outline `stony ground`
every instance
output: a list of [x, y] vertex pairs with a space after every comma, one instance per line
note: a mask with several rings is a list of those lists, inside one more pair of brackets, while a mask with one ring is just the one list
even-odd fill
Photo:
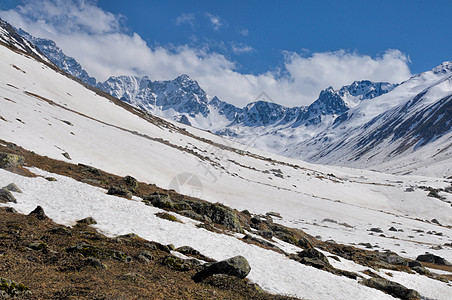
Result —
[[[266, 294], [245, 280], [227, 276], [211, 277], [199, 283], [195, 283], [191, 277], [196, 273], [196, 269], [185, 271], [172, 270], [163, 260], [170, 255], [165, 246], [146, 241], [138, 237], [108, 238], [98, 233], [90, 226], [82, 224], [70, 228], [58, 225], [48, 219], [40, 219], [35, 216], [20, 215], [2, 207], [0, 211], [0, 277], [8, 279], [21, 284], [21, 291], [16, 291], [22, 298], [33, 299], [198, 299], [291, 299], [287, 297]], [[93, 251], [73, 251], [78, 244]], [[142, 253], [146, 254], [144, 259]]]

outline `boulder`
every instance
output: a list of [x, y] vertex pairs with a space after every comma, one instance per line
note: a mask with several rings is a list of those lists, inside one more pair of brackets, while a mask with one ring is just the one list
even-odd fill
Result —
[[404, 300], [411, 300], [420, 299], [420, 294], [416, 291], [412, 289], [409, 289], [399, 283], [393, 282], [383, 278], [369, 278], [371, 279], [366, 279], [361, 282], [363, 285], [380, 290], [397, 298]]
[[273, 232], [269, 230], [260, 230], [256, 233], [259, 235], [263, 237], [268, 239], [272, 239], [273, 235]]
[[229, 229], [235, 232], [244, 233], [242, 228], [238, 217], [235, 212], [231, 209], [223, 205], [218, 203], [198, 202], [192, 201], [194, 202], [189, 203], [193, 210], [197, 213], [208, 217], [212, 222], [226, 226]]
[[160, 208], [172, 208], [174, 207], [174, 203], [170, 197], [169, 195], [163, 194], [157, 192], [147, 196], [142, 199], [146, 202], [150, 202], [153, 206]]
[[382, 233], [383, 231], [381, 228], [377, 227], [369, 229], [369, 231], [378, 233]]
[[181, 271], [187, 271], [191, 270], [200, 265], [199, 261], [195, 259], [183, 259], [175, 256], [169, 255], [163, 259], [162, 263], [168, 267], [174, 270]]
[[125, 176], [123, 179], [126, 185], [129, 190], [134, 192], [138, 187], [138, 181], [134, 177], [127, 175], [129, 176]]
[[48, 218], [45, 213], [42, 207], [41, 206], [37, 206], [33, 211], [29, 213], [29, 216], [33, 216], [41, 220], [47, 219]]
[[415, 259], [418, 261], [432, 263], [440, 265], [445, 265], [449, 266], [452, 265], [452, 264], [448, 262], [448, 261], [441, 257], [433, 254], [427, 253], [426, 254], [420, 255]]
[[305, 249], [309, 249], [313, 248], [313, 246], [311, 242], [305, 237], [303, 237], [299, 239], [297, 243], [298, 246], [303, 248]]
[[7, 168], [12, 168], [24, 165], [25, 159], [23, 156], [9, 153], [1, 152], [0, 153], [0, 168], [6, 169]]
[[8, 184], [6, 187], [2, 188], [5, 189], [11, 192], [13, 192], [22, 193], [22, 192], [18, 186], [17, 188], [17, 185], [13, 183]]
[[154, 258], [151, 252], [147, 250], [144, 250], [139, 253], [138, 258], [140, 261], [146, 264], [150, 263], [150, 261], [154, 259]]
[[115, 195], [122, 196], [126, 198], [131, 199], [132, 197], [132, 193], [126, 189], [122, 187], [112, 186], [108, 189], [107, 194], [111, 195]]
[[322, 269], [331, 269], [333, 268], [330, 264], [326, 256], [325, 255], [314, 248], [309, 248], [311, 249], [306, 249], [302, 251], [297, 254], [297, 259], [300, 263], [315, 267], [315, 268]]
[[196, 283], [201, 281], [212, 275], [219, 274], [224, 274], [244, 279], [248, 275], [251, 270], [251, 268], [247, 260], [242, 256], [236, 256], [219, 262], [206, 264], [204, 268], [193, 276], [193, 279]]
[[86, 217], [86, 218], [76, 221], [78, 225], [79, 224], [88, 225], [93, 225], [97, 224], [97, 222], [94, 218], [90, 217]]
[[17, 203], [17, 201], [10, 191], [6, 189], [2, 188], [1, 190], [0, 188], [0, 203], [6, 203], [8, 202]]
[[65, 250], [69, 253], [78, 253], [82, 255], [87, 258], [91, 257], [99, 259], [104, 259], [109, 258], [124, 262], [130, 262], [132, 259], [123, 252], [121, 251], [101, 248], [101, 247], [82, 242], [74, 246], [68, 248]]

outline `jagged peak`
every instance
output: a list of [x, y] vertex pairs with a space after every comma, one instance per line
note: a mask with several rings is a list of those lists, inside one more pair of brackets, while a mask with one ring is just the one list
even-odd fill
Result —
[[434, 74], [438, 74], [443, 73], [452, 72], [452, 61], [445, 61], [438, 66], [432, 69], [432, 71]]

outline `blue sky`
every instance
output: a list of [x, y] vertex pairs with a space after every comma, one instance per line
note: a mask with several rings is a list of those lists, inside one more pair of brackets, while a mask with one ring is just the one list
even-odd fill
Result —
[[83, 1], [43, 0], [21, 1], [3, 0], [0, 4], [0, 17], [36, 36], [51, 38], [68, 54], [76, 58], [88, 72], [101, 81], [112, 75], [147, 75], [154, 80], [166, 80], [185, 73], [197, 80], [210, 96], [217, 95], [222, 99], [240, 106], [252, 101], [264, 90], [275, 102], [290, 106], [310, 104], [317, 97], [320, 90], [332, 86], [337, 89], [356, 80], [367, 79], [377, 81], [401, 82], [413, 74], [428, 70], [447, 60], [452, 60], [452, 27], [450, 21], [452, 2], [447, 0], [425, 1], [179, 1], [121, 1], [113, 0]]

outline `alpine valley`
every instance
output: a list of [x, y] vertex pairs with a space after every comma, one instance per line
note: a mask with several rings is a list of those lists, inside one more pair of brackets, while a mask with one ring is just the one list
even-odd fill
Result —
[[353, 299], [452, 299], [452, 132], [452, 63], [448, 62], [400, 83], [357, 81], [338, 89], [326, 88], [310, 106], [285, 107], [269, 100], [264, 93], [242, 109], [205, 92], [196, 81], [183, 74], [170, 81], [156, 81], [144, 76], [113, 76], [102, 83], [91, 77], [75, 59], [67, 56], [53, 41], [34, 37], [0, 20], [0, 189], [0, 271], [0, 299], [19, 297], [37, 299]]

